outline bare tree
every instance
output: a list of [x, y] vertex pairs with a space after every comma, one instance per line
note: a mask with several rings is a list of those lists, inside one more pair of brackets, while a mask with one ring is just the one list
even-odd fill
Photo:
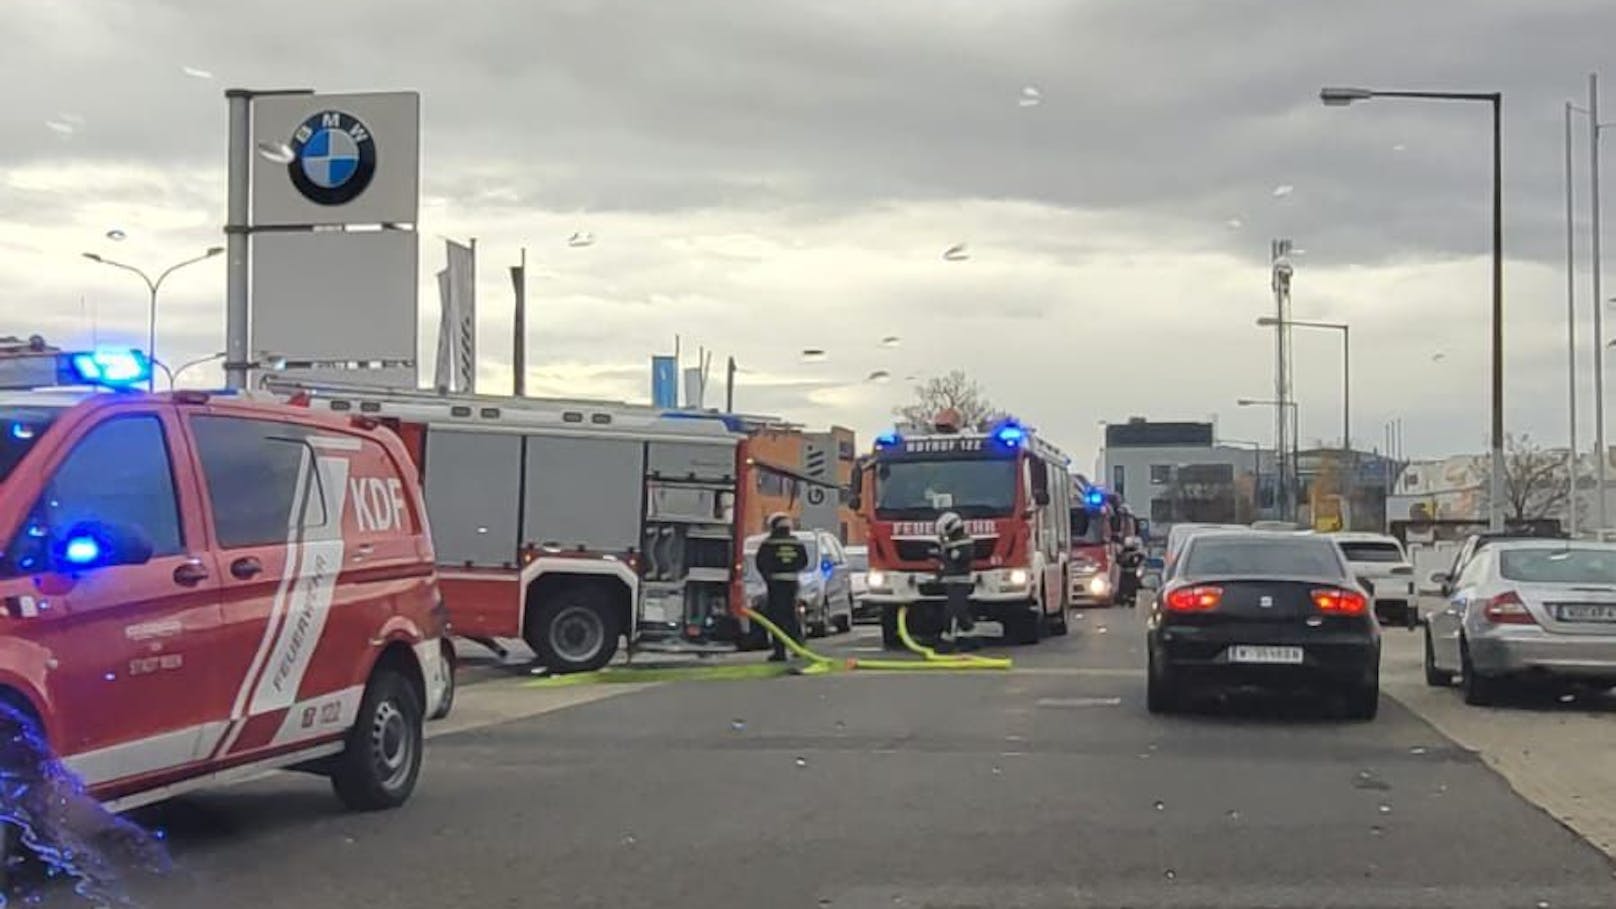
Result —
[[930, 425], [937, 412], [950, 407], [959, 413], [963, 426], [973, 427], [983, 422], [1001, 419], [1008, 416], [992, 404], [979, 384], [961, 370], [953, 370], [945, 375], [928, 379], [925, 383], [914, 387], [915, 400], [911, 403], [894, 408], [894, 415], [904, 423], [920, 426]]
[[1504, 464], [1505, 508], [1508, 519], [1515, 521], [1527, 521], [1559, 516], [1570, 500], [1570, 488], [1565, 455], [1546, 450], [1532, 441], [1529, 435], [1506, 435]]

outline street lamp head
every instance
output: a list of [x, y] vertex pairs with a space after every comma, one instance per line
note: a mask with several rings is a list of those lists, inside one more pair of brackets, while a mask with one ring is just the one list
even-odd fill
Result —
[[1327, 87], [1320, 90], [1320, 99], [1325, 106], [1346, 106], [1356, 101], [1371, 99], [1375, 95], [1372, 91], [1360, 88], [1342, 87]]
[[84, 252], [80, 255], [89, 260], [95, 262], [103, 262], [102, 257], [97, 254], [90, 252]]
[[1242, 398], [1236, 401], [1237, 406], [1246, 407], [1252, 406], [1257, 403], [1254, 399]]
[[224, 247], [218, 246], [208, 247], [205, 253], [206, 257], [212, 257], [221, 254], [225, 251]]
[[1275, 327], [1281, 324], [1280, 320], [1275, 317], [1263, 316], [1256, 319], [1256, 325], [1260, 327]]

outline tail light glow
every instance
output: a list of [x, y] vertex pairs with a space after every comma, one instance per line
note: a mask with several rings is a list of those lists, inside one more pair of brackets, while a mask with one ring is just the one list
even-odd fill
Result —
[[1482, 602], [1484, 607], [1483, 614], [1487, 621], [1494, 624], [1533, 625], [1538, 623], [1517, 593], [1513, 591], [1506, 591]]
[[1315, 606], [1319, 612], [1329, 615], [1348, 616], [1361, 616], [1367, 612], [1367, 597], [1356, 591], [1337, 588], [1312, 590], [1311, 597]]
[[1194, 587], [1180, 587], [1167, 592], [1165, 599], [1168, 610], [1174, 612], [1207, 612], [1217, 608], [1223, 593], [1222, 588], [1214, 586], [1196, 586]]

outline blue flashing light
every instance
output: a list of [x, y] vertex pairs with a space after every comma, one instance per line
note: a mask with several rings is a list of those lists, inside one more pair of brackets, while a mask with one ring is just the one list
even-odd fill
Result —
[[993, 431], [993, 438], [1002, 445], [1012, 448], [1017, 447], [1025, 441], [1026, 433], [1024, 429], [1015, 423], [1005, 423]]
[[901, 437], [896, 431], [890, 430], [879, 434], [874, 441], [875, 446], [878, 450], [895, 447], [901, 443]]
[[143, 352], [131, 349], [98, 349], [92, 352], [71, 354], [70, 359], [71, 370], [76, 380], [84, 384], [118, 388], [129, 388], [148, 382], [151, 377], [151, 362]]
[[68, 539], [63, 550], [63, 557], [66, 562], [78, 566], [87, 566], [92, 564], [100, 558], [102, 553], [101, 546], [92, 536], [82, 535]]
[[1086, 495], [1087, 504], [1093, 507], [1099, 507], [1105, 505], [1105, 496], [1102, 490], [1090, 490]]
[[34, 438], [36, 434], [36, 430], [33, 426], [23, 423], [12, 423], [9, 429], [9, 435], [13, 438], [19, 440], [30, 440]]
[[826, 558], [821, 561], [820, 566], [821, 573], [828, 579], [832, 574], [834, 570], [834, 563], [828, 558]]

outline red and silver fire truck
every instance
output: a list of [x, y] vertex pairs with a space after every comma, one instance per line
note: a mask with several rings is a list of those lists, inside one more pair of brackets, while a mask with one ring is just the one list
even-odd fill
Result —
[[1120, 578], [1120, 569], [1117, 558], [1120, 551], [1120, 500], [1113, 494], [1091, 484], [1082, 475], [1073, 475], [1073, 481], [1078, 491], [1071, 506], [1071, 601], [1073, 605], [1108, 607], [1114, 604]]
[[744, 420], [727, 415], [675, 412], [619, 402], [446, 394], [270, 380], [269, 388], [309, 407], [366, 414], [393, 428], [403, 439], [421, 475], [443, 590], [454, 633], [506, 654], [505, 640], [523, 640], [553, 672], [588, 671], [608, 664], [624, 639], [632, 647], [654, 650], [727, 650], [760, 643], [741, 610], [746, 605], [739, 524], [758, 485], [749, 478], [770, 466], [750, 455]]
[[881, 607], [883, 642], [889, 649], [902, 646], [896, 629], [899, 606], [909, 606], [909, 628], [922, 636], [934, 634], [943, 627], [944, 588], [938, 577], [936, 519], [948, 511], [959, 514], [976, 543], [971, 601], [974, 616], [1002, 623], [1010, 640], [1034, 644], [1047, 633], [1065, 634], [1068, 597], [1069, 527], [1072, 490], [1067, 456], [1030, 429], [1011, 420], [963, 432], [956, 415], [946, 410], [922, 433], [891, 431], [876, 438], [873, 453], [861, 463], [854, 479], [855, 507], [868, 523], [868, 603]]

